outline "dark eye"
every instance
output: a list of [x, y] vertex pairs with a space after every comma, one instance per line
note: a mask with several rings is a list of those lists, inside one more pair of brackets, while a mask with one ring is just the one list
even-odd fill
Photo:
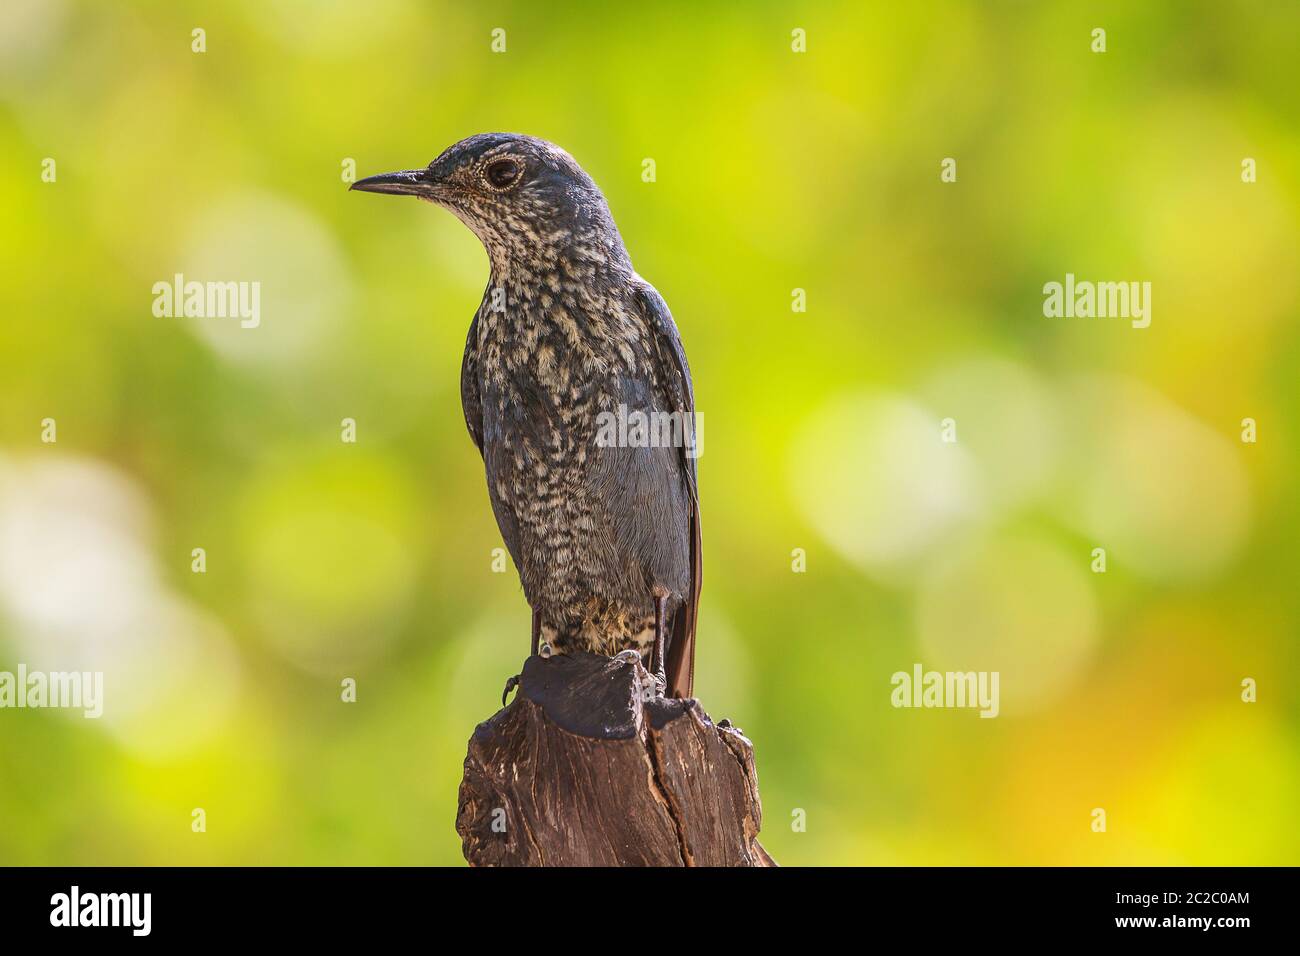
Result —
[[493, 161], [486, 167], [485, 174], [488, 183], [495, 189], [502, 190], [509, 188], [518, 180], [522, 172], [522, 166], [516, 159], [506, 158]]

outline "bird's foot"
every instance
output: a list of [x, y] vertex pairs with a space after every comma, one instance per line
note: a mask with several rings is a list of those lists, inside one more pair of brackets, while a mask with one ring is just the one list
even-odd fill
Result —
[[501, 700], [504, 708], [510, 692], [519, 686], [521, 681], [519, 675], [515, 675], [508, 678], [504, 687]]
[[[637, 695], [643, 702], [647, 702], [664, 697], [666, 690], [666, 678], [646, 672], [646, 675], [637, 686]], [[644, 670], [644, 659], [641, 653], [634, 649], [625, 649], [612, 657], [612, 660], [621, 664], [632, 664], [641, 665]]]
[[639, 690], [641, 701], [648, 703], [665, 697], [667, 684], [666, 679], [657, 675], [648, 674], [646, 679], [640, 685]]

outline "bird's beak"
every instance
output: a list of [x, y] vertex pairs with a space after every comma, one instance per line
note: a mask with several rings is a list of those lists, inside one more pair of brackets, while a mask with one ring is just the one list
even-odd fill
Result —
[[361, 179], [351, 184], [350, 189], [377, 193], [397, 195], [411, 195], [423, 198], [431, 198], [434, 185], [429, 176], [429, 169], [423, 168], [376, 175]]

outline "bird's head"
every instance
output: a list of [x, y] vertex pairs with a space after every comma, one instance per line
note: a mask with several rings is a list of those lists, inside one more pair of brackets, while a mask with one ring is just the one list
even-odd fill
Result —
[[455, 214], [480, 238], [497, 268], [528, 267], [561, 257], [587, 261], [627, 259], [604, 198], [592, 179], [566, 151], [544, 140], [520, 134], [490, 133], [471, 136], [449, 147], [426, 167], [372, 176], [354, 182], [350, 189], [419, 198], [443, 206]]

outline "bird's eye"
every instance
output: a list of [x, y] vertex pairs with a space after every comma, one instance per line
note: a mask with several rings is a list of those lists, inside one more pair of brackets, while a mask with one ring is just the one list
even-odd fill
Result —
[[522, 164], [513, 158], [503, 158], [492, 162], [485, 168], [485, 176], [488, 183], [494, 190], [506, 190], [517, 182], [523, 171]]

